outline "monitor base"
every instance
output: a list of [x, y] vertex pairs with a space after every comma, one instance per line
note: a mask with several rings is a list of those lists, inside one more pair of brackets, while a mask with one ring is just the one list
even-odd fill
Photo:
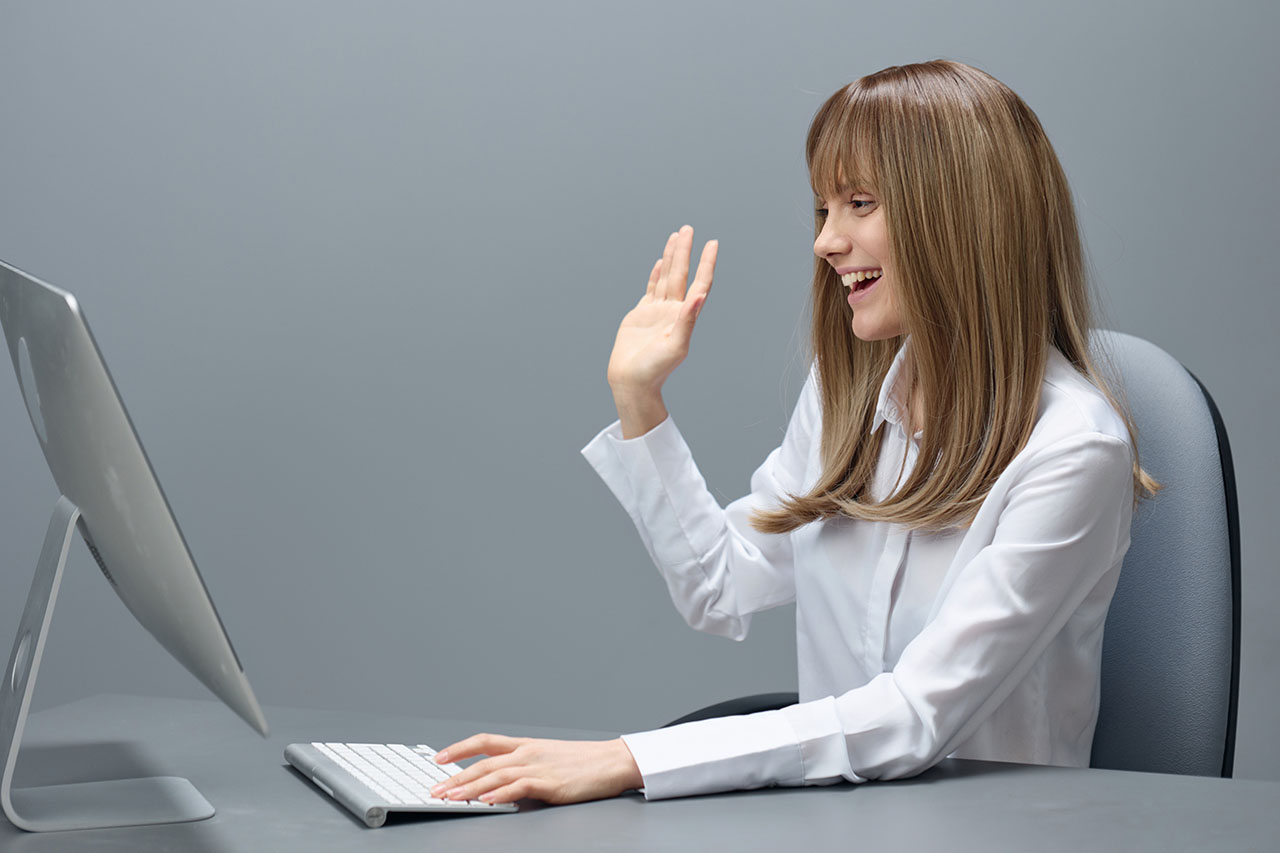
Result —
[[70, 830], [185, 822], [210, 818], [216, 811], [187, 780], [174, 776], [103, 781], [18, 789], [12, 787], [12, 779], [39, 666], [72, 535], [80, 515], [80, 509], [63, 495], [55, 505], [11, 656], [0, 686], [0, 744], [5, 748], [3, 772], [0, 776], [0, 803], [7, 818], [18, 828], [29, 831]]
[[142, 778], [79, 783], [9, 790], [10, 802], [6, 803], [6, 814], [17, 827], [28, 831], [72, 830], [199, 821], [213, 816], [215, 810], [187, 779], [176, 777], [148, 777]]

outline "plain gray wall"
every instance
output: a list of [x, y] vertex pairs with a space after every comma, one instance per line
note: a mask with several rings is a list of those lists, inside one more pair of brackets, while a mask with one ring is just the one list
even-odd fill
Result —
[[[1069, 174], [1113, 327], [1153, 340], [1187, 364], [1215, 393], [1234, 445], [1242, 515], [1245, 604], [1238, 775], [1280, 779], [1280, 673], [1276, 421], [1280, 413], [1274, 251], [1277, 215], [1277, 3], [939, 2], [689, 3], [46, 2], [0, 5], [0, 257], [78, 294], [262, 702], [626, 730], [653, 726], [696, 705], [749, 691], [794, 688], [793, 616], [786, 609], [764, 615], [743, 645], [695, 634], [678, 619], [628, 520], [577, 452], [613, 415], [603, 372], [617, 322], [637, 297], [668, 232], [686, 221], [723, 242], [717, 285], [667, 399], [713, 487], [726, 501], [745, 490], [749, 473], [779, 439], [803, 372], [803, 323], [813, 239], [801, 143], [814, 109], [841, 84], [887, 65], [942, 56], [976, 64], [1013, 86], [1041, 116]], [[207, 696], [132, 620], [76, 545], [36, 698], [40, 707], [102, 691]], [[0, 369], [0, 639], [13, 633], [55, 494], [9, 369]]]

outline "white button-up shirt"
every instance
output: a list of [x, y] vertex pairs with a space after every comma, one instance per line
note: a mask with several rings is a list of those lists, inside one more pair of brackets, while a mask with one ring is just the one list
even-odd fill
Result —
[[[969, 527], [915, 532], [898, 525], [839, 518], [810, 524], [784, 535], [762, 534], [748, 524], [753, 509], [777, 507], [780, 495], [807, 493], [820, 475], [821, 408], [813, 374], [803, 389], [783, 441], [751, 477], [751, 493], [722, 509], [710, 494], [679, 431], [670, 419], [639, 438], [623, 440], [617, 422], [600, 433], [582, 452], [630, 514], [680, 613], [696, 629], [741, 640], [755, 612], [795, 602], [800, 703], [782, 710], [704, 721], [624, 736], [642, 774], [648, 799], [772, 785], [801, 785], [902, 777], [921, 772], [947, 756], [1087, 767], [1098, 706], [1102, 630], [1129, 537], [1133, 501], [1132, 454], [1127, 427], [1102, 395], [1055, 350], [1050, 351], [1034, 433], [998, 479]], [[871, 492], [879, 500], [896, 486], [904, 457], [909, 474], [919, 445], [905, 420], [904, 345], [882, 385], [874, 427], [886, 430]]]

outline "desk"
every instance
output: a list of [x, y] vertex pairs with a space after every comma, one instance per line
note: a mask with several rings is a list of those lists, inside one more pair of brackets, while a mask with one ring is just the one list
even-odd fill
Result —
[[605, 737], [609, 734], [345, 712], [266, 708], [273, 735], [265, 742], [216, 702], [98, 695], [31, 715], [18, 767], [19, 786], [130, 776], [169, 774], [187, 776], [219, 811], [212, 819], [192, 824], [27, 835], [0, 819], [0, 852], [17, 853], [162, 850], [201, 853], [232, 851], [472, 851], [677, 850], [778, 851], [846, 849], [984, 851], [1211, 851], [1280, 849], [1280, 783], [1042, 767], [949, 760], [913, 780], [816, 788], [767, 790], [647, 803], [637, 794], [562, 808], [524, 802], [518, 815], [394, 819], [381, 829], [369, 830], [285, 765], [283, 747], [293, 741], [328, 740], [446, 743], [483, 729], [519, 735]]

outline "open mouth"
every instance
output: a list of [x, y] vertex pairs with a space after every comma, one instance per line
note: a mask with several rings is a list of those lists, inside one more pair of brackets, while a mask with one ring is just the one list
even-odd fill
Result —
[[851, 292], [855, 293], [866, 289], [875, 283], [876, 280], [883, 275], [883, 270], [878, 269], [848, 273], [840, 277], [843, 285], [850, 288]]
[[840, 283], [854, 292], [863, 291], [874, 284], [879, 277], [885, 273], [883, 269], [868, 269], [859, 271], [855, 273], [846, 273], [840, 277]]

